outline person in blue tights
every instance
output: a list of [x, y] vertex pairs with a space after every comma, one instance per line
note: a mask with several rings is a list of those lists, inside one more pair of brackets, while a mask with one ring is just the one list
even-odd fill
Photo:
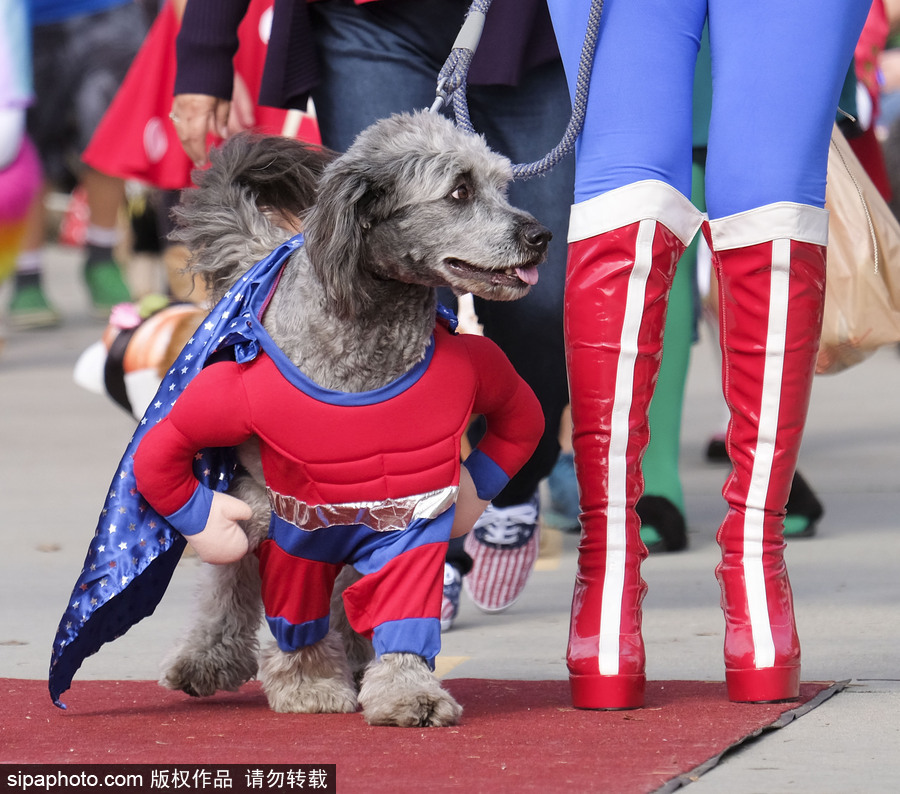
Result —
[[[576, 181], [568, 235], [569, 249], [565, 293], [565, 332], [576, 472], [580, 483], [582, 532], [567, 655], [574, 706], [584, 708], [631, 708], [643, 705], [645, 657], [641, 631], [641, 602], [646, 588], [639, 571], [647, 550], [640, 538], [636, 505], [643, 488], [641, 460], [648, 441], [648, 411], [659, 368], [667, 304], [678, 260], [701, 227], [710, 247], [718, 284], [723, 392], [730, 414], [726, 444], [733, 469], [722, 491], [729, 508], [717, 535], [722, 555], [717, 571], [725, 620], [725, 676], [730, 700], [752, 702], [791, 699], [799, 695], [800, 652], [784, 555], [783, 520], [806, 416], [822, 320], [828, 215], [824, 207], [828, 147], [840, 91], [870, 4], [861, 0], [735, 3], [724, 0], [606, 0], [592, 67], [586, 120], [576, 148]], [[702, 30], [709, 23], [712, 93], [705, 177], [707, 216], [691, 205], [692, 85]], [[590, 0], [550, 0], [549, 7], [572, 92], [589, 17]]]

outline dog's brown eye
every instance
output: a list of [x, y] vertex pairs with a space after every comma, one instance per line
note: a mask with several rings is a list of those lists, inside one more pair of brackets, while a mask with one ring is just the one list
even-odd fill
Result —
[[463, 201], [468, 199], [470, 195], [468, 186], [463, 183], [458, 186], [452, 191], [450, 195], [453, 199]]

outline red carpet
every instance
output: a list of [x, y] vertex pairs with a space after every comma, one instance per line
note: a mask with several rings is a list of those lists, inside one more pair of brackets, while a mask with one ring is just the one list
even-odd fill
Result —
[[0, 762], [18, 764], [336, 764], [337, 790], [348, 794], [415, 791], [518, 792], [649, 792], [674, 789], [713, 764], [721, 753], [769, 727], [776, 727], [811, 709], [843, 687], [830, 682], [802, 684], [800, 701], [765, 705], [734, 704], [727, 701], [724, 683], [679, 681], [648, 682], [645, 709], [604, 713], [570, 708], [567, 681], [514, 681], [451, 679], [443, 682], [465, 708], [461, 725], [444, 729], [372, 728], [359, 715], [286, 715], [270, 712], [258, 683], [247, 684], [239, 693], [224, 693], [208, 699], [193, 699], [146, 681], [77, 681], [65, 697], [67, 712], [52, 706], [44, 681], [0, 679]]

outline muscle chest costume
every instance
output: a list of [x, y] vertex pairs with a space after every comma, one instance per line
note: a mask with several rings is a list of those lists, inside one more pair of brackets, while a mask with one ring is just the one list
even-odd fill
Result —
[[[50, 689], [56, 703], [83, 658], [151, 612], [164, 590], [175, 564], [161, 559], [172, 547], [183, 548], [183, 536], [204, 528], [213, 491], [226, 488], [235, 464], [226, 454], [220, 466], [211, 465], [209, 450], [229, 450], [254, 435], [258, 440], [272, 512], [269, 535], [259, 550], [267, 619], [282, 650], [292, 650], [318, 641], [328, 629], [328, 605], [334, 580], [343, 563], [353, 564], [364, 577], [344, 593], [349, 620], [356, 630], [372, 638], [377, 653], [411, 651], [432, 662], [439, 648], [439, 618], [444, 554], [452, 523], [460, 470], [460, 440], [472, 413], [483, 413], [490, 429], [465, 463], [482, 498], [491, 499], [530, 455], [543, 427], [539, 404], [496, 345], [482, 337], [456, 336], [440, 321], [423, 361], [385, 388], [353, 395], [322, 389], [303, 375], [277, 348], [259, 321], [285, 259], [303, 242], [298, 235], [252, 269], [200, 329], [210, 337], [201, 356], [191, 352], [198, 340], [192, 340], [161, 387], [122, 461], [70, 607], [61, 623], [51, 667]], [[123, 601], [133, 580], [151, 593], [136, 596], [126, 617]], [[234, 359], [204, 365], [212, 353], [231, 346]], [[106, 630], [87, 621], [105, 607]], [[106, 559], [119, 536], [126, 538], [116, 559]], [[177, 375], [193, 376], [189, 384], [178, 384]], [[122, 501], [132, 522], [121, 520]]]
[[134, 460], [139, 492], [184, 535], [200, 531], [206, 524], [213, 491], [198, 483], [192, 471], [193, 456], [204, 447], [235, 446], [252, 437], [257, 437], [272, 511], [269, 536], [259, 551], [267, 619], [283, 650], [290, 651], [320, 640], [327, 630], [331, 586], [343, 563], [352, 563], [366, 578], [351, 588], [346, 600], [351, 626], [374, 639], [376, 653], [408, 651], [432, 661], [439, 648], [439, 618], [444, 559], [459, 481], [460, 441], [472, 413], [486, 415], [489, 431], [467, 464], [482, 498], [494, 497], [533, 450], [534, 398], [495, 345], [480, 337], [455, 336], [438, 324], [424, 361], [383, 389], [357, 394], [328, 391], [308, 380], [268, 339], [262, 342], [263, 352], [248, 363], [222, 362], [210, 365], [191, 383], [167, 417], [145, 437]]

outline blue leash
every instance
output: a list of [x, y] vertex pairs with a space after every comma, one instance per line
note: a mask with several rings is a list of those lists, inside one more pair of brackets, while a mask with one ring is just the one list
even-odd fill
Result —
[[[458, 126], [470, 133], [476, 133], [470, 118], [466, 94], [466, 81], [468, 70], [482, 34], [485, 17], [493, 0], [473, 0], [466, 18], [447, 59], [438, 76], [436, 96], [430, 112], [438, 112], [444, 107], [452, 107]], [[557, 146], [542, 158], [532, 163], [513, 165], [514, 178], [526, 179], [547, 172], [572, 151], [583, 126], [586, 112], [592, 64], [597, 41], [604, 0], [592, 0], [585, 39], [583, 44], [577, 77], [571, 117], [564, 134]]]

